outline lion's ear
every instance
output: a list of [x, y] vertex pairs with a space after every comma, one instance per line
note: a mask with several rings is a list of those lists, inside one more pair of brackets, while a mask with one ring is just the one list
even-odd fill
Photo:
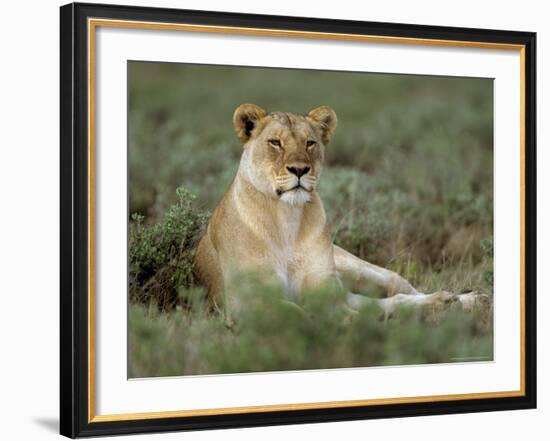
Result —
[[334, 132], [337, 126], [337, 118], [336, 114], [333, 109], [327, 106], [320, 106], [310, 111], [307, 116], [309, 118], [315, 122], [320, 126], [322, 134], [322, 140], [324, 144], [329, 143]]
[[235, 111], [233, 117], [233, 123], [238, 136], [241, 141], [245, 143], [249, 140], [252, 132], [260, 120], [266, 116], [266, 111], [255, 104], [241, 104]]

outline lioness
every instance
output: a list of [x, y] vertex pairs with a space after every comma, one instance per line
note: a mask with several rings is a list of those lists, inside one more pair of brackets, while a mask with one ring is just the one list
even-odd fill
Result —
[[384, 288], [389, 295], [383, 299], [373, 299], [349, 292], [345, 300], [354, 310], [366, 302], [377, 302], [389, 313], [396, 304], [404, 303], [423, 304], [430, 302], [447, 302], [457, 297], [449, 293], [441, 292], [427, 295], [417, 292], [411, 284], [396, 273], [364, 261], [333, 244], [323, 205], [317, 192], [326, 146], [330, 141], [337, 125], [337, 116], [330, 107], [324, 106], [313, 109], [306, 115], [281, 112], [267, 112], [255, 104], [241, 104], [234, 113], [233, 124], [244, 147], [236, 177], [221, 201], [214, 211], [206, 232], [200, 241], [196, 256], [196, 267], [199, 278], [207, 288], [210, 300], [230, 314], [233, 303], [238, 304], [229, 286], [236, 271], [247, 270], [259, 271], [278, 279], [284, 286], [290, 300], [295, 301], [303, 290], [332, 282], [339, 284], [342, 278], [352, 282], [351, 290], [367, 295], [367, 285], [374, 283]]

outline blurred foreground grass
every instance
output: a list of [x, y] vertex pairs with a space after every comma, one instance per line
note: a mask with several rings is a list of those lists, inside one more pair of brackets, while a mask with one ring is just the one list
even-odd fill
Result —
[[[375, 306], [366, 307], [350, 318], [337, 306], [339, 301], [335, 293], [321, 290], [310, 293], [310, 301], [303, 305], [303, 314], [283, 301], [283, 293], [274, 287], [251, 283], [242, 286], [241, 292], [242, 306], [237, 327], [228, 331], [222, 316], [210, 314], [200, 302], [201, 292], [196, 290], [185, 293], [196, 300], [192, 309], [185, 312], [178, 308], [169, 312], [160, 312], [156, 306], [132, 305], [129, 310], [129, 327], [131, 331], [129, 345], [129, 377], [138, 377], [296, 370], [474, 361], [492, 360], [491, 310], [476, 309], [473, 313], [465, 313], [457, 304], [447, 311], [415, 311], [405, 308], [399, 310], [393, 319], [384, 322], [381, 311]], [[437, 324], [433, 323], [434, 314], [440, 314]]]
[[[234, 178], [242, 148], [235, 136], [231, 121], [233, 111], [242, 102], [253, 102], [267, 109], [304, 113], [320, 104], [334, 107], [340, 122], [332, 143], [327, 147], [327, 158], [319, 188], [336, 243], [358, 256], [399, 272], [425, 293], [443, 289], [454, 292], [475, 289], [492, 295], [492, 253], [493, 197], [492, 80], [292, 70], [259, 69], [133, 62], [128, 64], [129, 92], [129, 182], [130, 216], [130, 245], [129, 376], [149, 376], [441, 362], [468, 356], [491, 357], [492, 326], [480, 326], [479, 317], [455, 312], [438, 325], [429, 324], [412, 314], [384, 324], [377, 319], [377, 311], [364, 311], [348, 326], [342, 327], [339, 321], [326, 318], [291, 320], [273, 302], [252, 308], [235, 333], [225, 328], [220, 317], [203, 314], [192, 306], [194, 289], [191, 265], [195, 241], [212, 210]], [[264, 292], [266, 287], [256, 287], [255, 292]]]

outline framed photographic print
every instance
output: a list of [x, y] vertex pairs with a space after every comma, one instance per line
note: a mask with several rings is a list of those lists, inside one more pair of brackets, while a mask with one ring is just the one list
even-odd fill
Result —
[[61, 8], [61, 434], [72, 437], [534, 408], [536, 403], [535, 33], [72, 3]]

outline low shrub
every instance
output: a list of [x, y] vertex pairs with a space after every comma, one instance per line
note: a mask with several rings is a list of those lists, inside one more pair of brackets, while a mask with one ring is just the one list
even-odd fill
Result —
[[283, 300], [284, 295], [279, 287], [258, 283], [249, 278], [239, 291], [242, 306], [234, 327], [227, 329], [222, 315], [212, 315], [199, 305], [189, 312], [179, 309], [161, 313], [157, 309], [135, 304], [129, 306], [129, 377], [138, 377], [233, 373], [376, 366], [455, 362], [492, 359], [492, 328], [479, 326], [483, 319], [453, 306], [435, 321], [424, 314], [405, 308], [398, 311], [393, 319], [385, 322], [378, 306], [367, 306], [354, 315], [347, 316], [344, 309], [335, 308], [340, 298], [333, 290], [321, 289], [308, 293], [307, 299], [298, 307]]
[[180, 186], [176, 191], [177, 201], [167, 211], [162, 221], [149, 225], [145, 223], [145, 216], [136, 213], [132, 215], [129, 230], [129, 291], [130, 301], [145, 304], [154, 303], [161, 309], [169, 309], [178, 304], [187, 304], [187, 299], [178, 294], [182, 288], [188, 288], [192, 286], [194, 280], [193, 271], [193, 261], [197, 241], [206, 225], [209, 214], [195, 207], [195, 196], [184, 188]]

